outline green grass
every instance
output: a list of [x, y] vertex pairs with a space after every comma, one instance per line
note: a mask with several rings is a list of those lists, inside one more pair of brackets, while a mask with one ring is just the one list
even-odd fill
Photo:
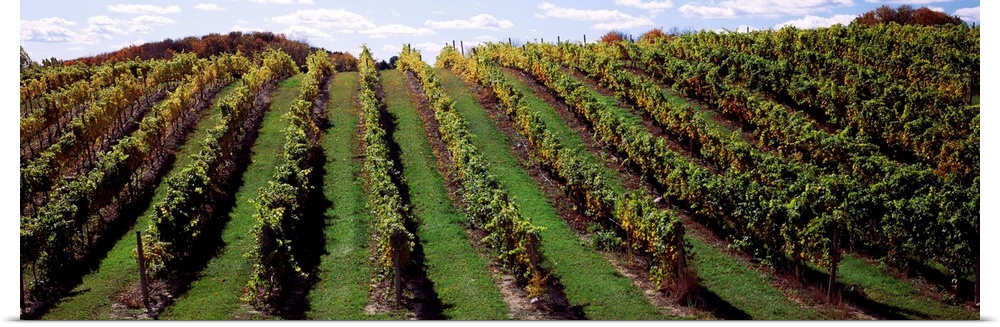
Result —
[[408, 184], [413, 216], [420, 224], [417, 233], [423, 247], [428, 276], [434, 283], [434, 288], [445, 307], [444, 314], [448, 319], [471, 320], [494, 320], [505, 319], [509, 310], [502, 298], [497, 287], [490, 279], [486, 260], [473, 249], [462, 226], [466, 219], [449, 198], [442, 176], [437, 171], [437, 162], [424, 133], [424, 127], [407, 90], [409, 86], [401, 73], [395, 70], [381, 72], [386, 106], [398, 123], [394, 138], [401, 149], [400, 159], [403, 165], [405, 178]]
[[[117, 296], [131, 285], [138, 283], [136, 256], [134, 254], [135, 244], [134, 232], [128, 232], [116, 243], [99, 265], [98, 269], [84, 277], [81, 283], [71, 293], [48, 312], [42, 319], [65, 320], [87, 320], [110, 319], [112, 311], [111, 306]], [[186, 142], [179, 147], [173, 167], [167, 175], [175, 174], [191, 161], [190, 156], [200, 149], [198, 141], [205, 138], [211, 128], [216, 125], [221, 117], [221, 109], [213, 103], [213, 106], [204, 111]], [[155, 210], [155, 205], [150, 205], [142, 215], [138, 217], [134, 225], [130, 230], [144, 231]], [[161, 183], [155, 188], [151, 204], [158, 203], [166, 196], [166, 183]], [[216, 103], [234, 90], [236, 83], [232, 83], [217, 94], [213, 101]], [[143, 310], [131, 310], [135, 314], [139, 314]]]
[[935, 320], [952, 319], [980, 319], [978, 314], [954, 306], [950, 306], [932, 298], [922, 295], [910, 284], [904, 281], [893, 277], [886, 269], [872, 265], [851, 255], [844, 255], [838, 269], [838, 281], [850, 288], [858, 289], [871, 300], [887, 306], [886, 311], [892, 315], [897, 315], [896, 319], [931, 319]]
[[[786, 298], [769, 283], [747, 267], [735, 259], [722, 253], [720, 249], [706, 245], [703, 240], [689, 236], [685, 239], [694, 245], [696, 258], [692, 263], [694, 268], [698, 272], [702, 285], [735, 308], [741, 310], [754, 319], [816, 319], [818, 315], [810, 310], [797, 305]], [[551, 130], [555, 131], [561, 142], [573, 146], [582, 146], [583, 141], [579, 135], [567, 126], [565, 121], [557, 114], [553, 108], [535, 95], [532, 89], [515, 77], [505, 74], [509, 82], [524, 95], [523, 99], [532, 111], [538, 114]], [[617, 179], [608, 183], [619, 190], [624, 188]], [[602, 166], [610, 175], [619, 178], [618, 173]], [[612, 99], [602, 98], [605, 103], [614, 104]], [[735, 284], [733, 280], [740, 280]]]
[[541, 234], [544, 253], [547, 263], [564, 287], [571, 305], [581, 307], [587, 319], [606, 320], [642, 320], [671, 318], [649, 303], [638, 288], [627, 278], [622, 275], [598, 253], [586, 246], [559, 217], [544, 195], [536, 186], [534, 180], [523, 171], [513, 153], [506, 135], [497, 128], [492, 119], [479, 104], [467, 86], [451, 72], [437, 69], [436, 74], [441, 77], [443, 89], [455, 100], [455, 110], [468, 121], [474, 144], [492, 164], [493, 172], [505, 186], [523, 216], [532, 220], [534, 224], [546, 227]]
[[722, 253], [720, 249], [714, 248], [688, 235], [685, 239], [693, 245], [695, 258], [693, 263], [699, 277], [701, 284], [731, 306], [744, 312], [754, 320], [805, 320], [824, 319], [815, 311], [801, 306], [791, 301], [764, 279], [768, 278], [749, 269], [744, 263]]
[[369, 259], [368, 245], [370, 237], [369, 229], [371, 218], [365, 207], [366, 200], [359, 175], [361, 170], [360, 162], [356, 157], [358, 108], [353, 98], [359, 91], [358, 73], [354, 72], [340, 72], [335, 75], [330, 85], [327, 116], [332, 126], [322, 135], [320, 142], [326, 156], [324, 168], [326, 173], [323, 179], [323, 193], [332, 204], [324, 214], [327, 223], [325, 231], [326, 253], [320, 257], [318, 280], [309, 294], [310, 311], [306, 313], [308, 319], [331, 320], [391, 319], [386, 315], [369, 316], [363, 312], [367, 304], [370, 278], [375, 271]]
[[242, 289], [247, 283], [253, 265], [245, 255], [252, 248], [255, 208], [248, 202], [258, 195], [259, 190], [271, 180], [284, 144], [283, 132], [289, 122], [282, 117], [288, 110], [290, 103], [298, 94], [299, 85], [305, 74], [299, 74], [281, 82], [272, 96], [271, 107], [264, 116], [259, 134], [252, 148], [251, 162], [242, 177], [243, 183], [235, 193], [236, 203], [229, 215], [229, 219], [222, 233], [224, 247], [218, 256], [210, 260], [198, 279], [192, 283], [189, 290], [178, 298], [160, 314], [160, 319], [199, 320], [211, 320], [244, 319], [249, 317], [241, 301]]

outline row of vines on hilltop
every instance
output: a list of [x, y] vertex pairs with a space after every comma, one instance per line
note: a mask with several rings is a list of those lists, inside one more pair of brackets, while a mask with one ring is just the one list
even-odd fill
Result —
[[193, 156], [193, 160], [176, 174], [170, 176], [164, 181], [167, 186], [166, 198], [155, 204], [155, 214], [144, 235], [144, 254], [154, 277], [169, 280], [178, 272], [183, 271], [188, 260], [199, 254], [207, 239], [206, 232], [219, 224], [224, 215], [217, 212], [216, 206], [229, 196], [227, 192], [248, 160], [249, 148], [255, 139], [259, 125], [270, 101], [268, 95], [276, 83], [298, 72], [298, 68], [287, 54], [272, 50], [262, 54], [261, 62], [242, 75], [242, 81], [230, 95], [220, 101], [222, 116], [218, 124], [211, 129], [207, 138], [201, 141], [201, 150]]
[[[70, 89], [69, 99], [87, 99], [76, 92], [96, 92], [97, 94], [89, 104], [69, 104], [64, 108], [86, 107], [62, 129], [57, 125], [52, 134], [62, 133], [55, 142], [21, 168], [21, 201], [24, 215], [36, 214], [37, 204], [47, 202], [51, 191], [60, 187], [66, 181], [63, 177], [80, 175], [91, 169], [97, 159], [97, 155], [106, 151], [118, 140], [139, 125], [138, 118], [151, 109], [151, 102], [163, 97], [166, 90], [176, 86], [189, 74], [199, 61], [193, 55], [176, 57], [168, 62], [156, 62], [147, 77], [137, 77], [127, 71], [114, 77], [113, 85], [100, 90]], [[21, 131], [38, 133], [32, 127]], [[43, 112], [56, 112], [61, 111], [53, 108]], [[32, 152], [29, 152], [25, 159], [32, 158]], [[21, 121], [31, 121], [33, 116]]]
[[[883, 42], [884, 35], [877, 37], [866, 29], [831, 28], [822, 32], [812, 31], [783, 30], [772, 33], [728, 34], [700, 33], [677, 38], [673, 41], [627, 47], [625, 53], [634, 60], [641, 61], [645, 67], [664, 75], [668, 73], [660, 63], [666, 60], [680, 61], [672, 65], [687, 65], [689, 79], [675, 79], [678, 83], [695, 82], [688, 95], [712, 99], [726, 95], [735, 86], [761, 92], [796, 108], [809, 112], [834, 125], [849, 128], [851, 134], [864, 135], [896, 157], [933, 165], [939, 175], [954, 174], [967, 183], [979, 174], [978, 140], [979, 120], [979, 105], [971, 101], [978, 93], [978, 29], [913, 27], [898, 26], [881, 32], [899, 37], [899, 42], [909, 44], [883, 61], [857, 63], [839, 55], [831, 49], [812, 49], [802, 44], [810, 40], [817, 44], [836, 43], [851, 39], [868, 46], [853, 46], [864, 53]], [[932, 49], [906, 42], [935, 41]]]
[[[112, 91], [121, 82], [133, 82], [146, 78], [154, 66], [165, 67], [164, 61], [131, 61], [127, 63], [109, 64], [94, 67], [80, 68], [73, 65], [57, 69], [69, 71], [87, 71], [86, 75], [80, 74], [79, 79], [70, 84], [50, 88], [44, 76], [39, 79], [22, 81], [20, 130], [22, 150], [21, 165], [33, 159], [43, 150], [47, 148], [64, 133], [70, 122], [96, 101]], [[117, 91], [122, 92], [119, 86]]]
[[456, 173], [456, 178], [460, 186], [460, 197], [465, 211], [471, 220], [472, 225], [486, 232], [486, 236], [481, 241], [492, 250], [493, 260], [497, 262], [506, 270], [514, 275], [522, 285], [527, 282], [530, 290], [541, 286], [545, 279], [544, 273], [538, 268], [542, 257], [540, 232], [543, 227], [535, 226], [528, 218], [523, 217], [510, 199], [506, 191], [489, 169], [489, 164], [472, 142], [467, 122], [454, 110], [454, 101], [444, 93], [440, 80], [433, 72], [430, 66], [423, 62], [419, 53], [406, 46], [401, 53], [397, 68], [414, 74], [420, 85], [438, 124], [440, 133], [451, 157], [451, 167]]
[[490, 91], [497, 99], [500, 106], [513, 122], [514, 129], [528, 141], [529, 149], [533, 159], [562, 181], [565, 192], [584, 204], [581, 208], [589, 219], [614, 230], [623, 232], [636, 251], [654, 259], [649, 267], [651, 282], [662, 289], [672, 290], [681, 275], [685, 274], [687, 258], [683, 239], [684, 229], [679, 217], [674, 212], [658, 210], [649, 196], [643, 194], [642, 190], [625, 193], [616, 192], [608, 184], [609, 179], [596, 163], [585, 158], [578, 149], [566, 148], [538, 116], [522, 100], [523, 95], [507, 82], [503, 74], [481, 50], [472, 58], [463, 58], [454, 48], [446, 47], [439, 56], [436, 66], [452, 69], [469, 82], [478, 84]]
[[322, 218], [306, 216], [312, 189], [311, 179], [321, 151], [318, 143], [320, 131], [316, 123], [317, 118], [312, 115], [312, 110], [321, 94], [320, 86], [334, 71], [328, 55], [318, 50], [307, 57], [307, 72], [301, 83], [298, 97], [291, 103], [290, 112], [284, 117], [290, 122], [284, 132], [285, 142], [273, 177], [266, 187], [260, 189], [257, 198], [251, 201], [256, 210], [254, 234], [256, 242], [248, 255], [254, 263], [244, 298], [257, 308], [264, 309], [274, 308], [288, 298], [291, 287], [299, 277], [307, 277], [307, 272], [303, 271], [295, 255], [301, 252], [300, 245], [296, 240], [302, 237], [307, 219], [318, 219]]
[[94, 86], [106, 85], [112, 81], [111, 77], [115, 74], [116, 70], [129, 69], [131, 65], [146, 66], [148, 61], [132, 61], [126, 64], [92, 66], [81, 64], [75, 65], [46, 67], [42, 69], [30, 70], [28, 74], [21, 74], [20, 91], [20, 114], [22, 119], [34, 114], [36, 110], [49, 105], [49, 98], [60, 90], [70, 88], [77, 84], [85, 84], [98, 83]]
[[176, 142], [195, 121], [206, 102], [204, 98], [249, 68], [249, 62], [241, 56], [224, 55], [215, 58], [198, 60], [195, 64], [198, 73], [187, 75], [179, 86], [143, 117], [136, 132], [122, 139], [107, 151], [98, 154], [93, 168], [71, 180], [65, 181], [37, 211], [37, 215], [21, 215], [21, 273], [27, 276], [26, 288], [35, 300], [44, 300], [60, 289], [60, 283], [78, 271], [81, 258], [86, 257], [92, 246], [120, 216], [153, 188], [152, 184], [162, 172], [165, 162], [171, 160]]

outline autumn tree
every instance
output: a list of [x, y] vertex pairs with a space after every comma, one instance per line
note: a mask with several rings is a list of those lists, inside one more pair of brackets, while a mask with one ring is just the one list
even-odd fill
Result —
[[942, 12], [937, 11], [924, 7], [916, 9], [908, 5], [903, 5], [897, 8], [893, 8], [884, 5], [871, 11], [864, 13], [855, 19], [851, 24], [859, 24], [869, 26], [880, 24], [893, 22], [903, 25], [921, 25], [926, 26], [952, 24], [963, 24], [962, 19], [957, 16], [950, 16]]
[[358, 71], [358, 59], [349, 53], [345, 52], [333, 52], [331, 55], [331, 61], [337, 72], [352, 71]]
[[607, 43], [613, 43], [621, 41], [627, 41], [631, 39], [631, 35], [629, 35], [621, 31], [611, 30], [601, 37], [600, 42]]
[[656, 28], [658, 29], [653, 29], [641, 35], [637, 43], [646, 44], [650, 44], [655, 43], [661, 40], [669, 41], [673, 38], [665, 33], [664, 33], [662, 29]]

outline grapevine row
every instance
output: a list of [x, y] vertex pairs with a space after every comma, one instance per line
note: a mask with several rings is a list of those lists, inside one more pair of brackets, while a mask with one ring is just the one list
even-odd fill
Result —
[[248, 256], [253, 260], [253, 268], [247, 287], [248, 292], [244, 298], [258, 308], [275, 307], [288, 297], [289, 288], [298, 277], [306, 275], [295, 258], [293, 246], [297, 246], [296, 238], [303, 234], [303, 221], [318, 217], [306, 217], [306, 210], [310, 200], [309, 195], [314, 186], [310, 182], [320, 149], [318, 143], [319, 131], [311, 110], [320, 95], [320, 86], [332, 73], [333, 68], [328, 55], [320, 50], [307, 57], [307, 72], [302, 81], [297, 99], [292, 102], [290, 111], [286, 116], [291, 124], [284, 131], [285, 143], [275, 173], [268, 185], [260, 190], [257, 198], [251, 201], [256, 211], [254, 218], [256, 222], [254, 233], [256, 241]]
[[566, 148], [540, 118], [521, 101], [524, 96], [505, 80], [502, 72], [484, 55], [467, 58], [462, 57], [454, 48], [446, 47], [438, 57], [437, 66], [452, 69], [469, 82], [478, 84], [490, 91], [499, 101], [499, 105], [514, 123], [515, 130], [528, 141], [531, 157], [563, 182], [565, 192], [584, 203], [585, 216], [594, 221], [624, 232], [636, 251], [654, 259], [653, 264], [649, 267], [651, 282], [662, 289], [669, 289], [686, 268], [687, 258], [683, 239], [684, 228], [675, 212], [658, 210], [651, 199], [640, 191], [621, 193], [613, 191], [598, 164], [587, 159], [576, 149]]
[[365, 159], [362, 169], [367, 197], [367, 208], [373, 216], [372, 240], [375, 246], [373, 260], [377, 268], [378, 281], [392, 280], [401, 277], [395, 275], [404, 264], [409, 261], [414, 244], [415, 236], [406, 229], [405, 221], [408, 210], [403, 200], [397, 182], [402, 183], [400, 174], [390, 153], [389, 144], [390, 140], [382, 124], [382, 104], [380, 99], [381, 85], [370, 50], [363, 46], [358, 65], [361, 88], [361, 122], [363, 130], [364, 152]]
[[499, 262], [503, 268], [517, 277], [520, 282], [529, 281], [533, 285], [540, 286], [544, 278], [543, 273], [537, 269], [541, 254], [539, 233], [543, 227], [536, 226], [527, 218], [521, 215], [495, 176], [490, 171], [488, 162], [474, 145], [466, 121], [458, 115], [454, 108], [454, 101], [444, 93], [439, 78], [431, 71], [431, 67], [422, 61], [419, 54], [406, 46], [401, 53], [397, 69], [408, 71], [416, 75], [437, 121], [442, 138], [452, 159], [452, 168], [457, 172], [456, 177], [460, 185], [462, 202], [473, 226], [481, 229], [488, 234], [481, 241], [492, 249], [494, 260]]

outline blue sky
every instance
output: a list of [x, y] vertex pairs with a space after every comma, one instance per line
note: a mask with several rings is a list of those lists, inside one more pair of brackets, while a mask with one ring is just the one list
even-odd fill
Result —
[[368, 44], [376, 58], [387, 59], [399, 51], [401, 43], [409, 43], [425, 53], [424, 58], [432, 61], [444, 43], [464, 41], [466, 45], [510, 38], [521, 41], [556, 40], [557, 36], [564, 40], [596, 39], [610, 30], [621, 30], [637, 36], [651, 28], [678, 29], [736, 30], [776, 28], [788, 24], [804, 28], [828, 26], [837, 23], [848, 23], [859, 14], [885, 4], [892, 6], [903, 4], [926, 6], [979, 24], [980, 1], [960, 0], [943, 1], [927, 0], [752, 0], [748, 1], [692, 0], [660, 1], [626, 0], [585, 1], [551, 0], [541, 1], [437, 1], [422, 3], [412, 1], [241, 0], [146, 1], [134, 0], [69, 1], [60, 0], [37, 0], [20, 2], [20, 43], [36, 62], [46, 58], [71, 59], [115, 50], [127, 45], [237, 30], [246, 31], [264, 30], [279, 33], [329, 50], [359, 53], [361, 44]]

